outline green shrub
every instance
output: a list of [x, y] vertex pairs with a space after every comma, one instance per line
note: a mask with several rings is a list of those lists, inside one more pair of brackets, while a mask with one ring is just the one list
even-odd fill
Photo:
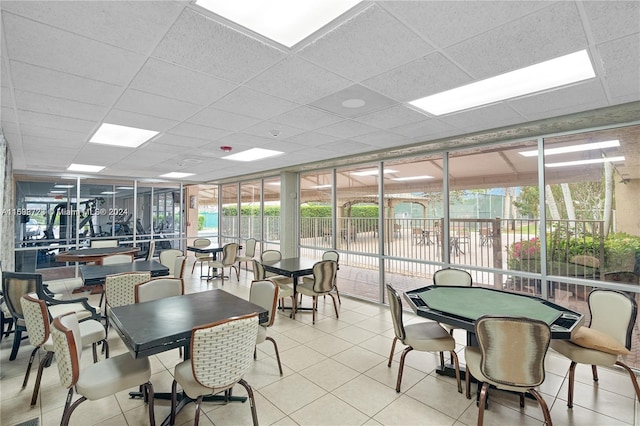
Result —
[[638, 272], [640, 257], [640, 237], [631, 235], [624, 233], [618, 233], [614, 234], [610, 234], [605, 241], [605, 271], [631, 271]]
[[198, 217], [198, 225], [197, 229], [199, 230], [203, 230], [204, 229], [205, 217], [206, 216], [200, 215]]

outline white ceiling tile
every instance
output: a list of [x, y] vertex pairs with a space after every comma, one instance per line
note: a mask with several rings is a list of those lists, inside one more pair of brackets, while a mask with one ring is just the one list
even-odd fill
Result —
[[164, 145], [168, 145], [174, 147], [179, 147], [183, 148], [181, 151], [186, 154], [191, 153], [196, 156], [199, 154], [197, 148], [206, 144], [210, 142], [210, 140], [188, 137], [179, 135], [175, 135], [170, 133], [166, 133], [150, 142], [153, 146]]
[[245, 86], [285, 99], [302, 104], [310, 102], [351, 85], [350, 81], [324, 69], [310, 63], [296, 56], [286, 58], [258, 76], [248, 81]]
[[525, 118], [519, 114], [506, 103], [502, 102], [479, 108], [476, 108], [465, 111], [450, 114], [439, 117], [439, 120], [450, 125], [455, 128], [460, 129], [467, 133], [501, 127], [524, 122]]
[[341, 138], [349, 138], [377, 131], [379, 129], [351, 120], [347, 120], [315, 130], [319, 133], [322, 133]]
[[637, 0], [629, 1], [618, 0], [619, 1], [588, 1], [581, 3], [588, 17], [589, 25], [590, 29], [594, 36], [596, 42], [600, 43], [640, 32], [640, 4]]
[[[69, 32], [57, 29], [6, 13], [3, 18], [9, 55], [15, 60], [32, 64], [36, 64], [56, 70], [115, 84], [127, 84], [143, 62], [143, 57], [138, 54], [109, 45], [78, 36]], [[50, 41], [42, 44], [42, 40]]]
[[219, 109], [224, 110], [238, 114], [263, 119], [268, 119], [277, 115], [280, 115], [297, 107], [297, 104], [272, 96], [244, 87], [243, 86], [211, 105], [215, 109]]
[[530, 13], [535, 10], [547, 6], [550, 2], [530, 1], [440, 1], [390, 1], [383, 3], [384, 7], [436, 46], [441, 47], [449, 46], [485, 32], [490, 29]]
[[66, 130], [79, 133], [84, 133], [88, 136], [91, 132], [95, 122], [73, 118], [40, 113], [22, 110], [18, 110], [18, 118], [21, 123]]
[[20, 90], [15, 90], [15, 99], [17, 108], [23, 110], [75, 118], [91, 121], [100, 121], [105, 115], [107, 111], [107, 107], [84, 103], [72, 100], [44, 95], [37, 93]]
[[20, 129], [23, 136], [30, 136], [55, 139], [67, 141], [72, 144], [83, 143], [88, 139], [88, 135], [84, 133], [77, 133], [69, 131], [65, 129], [57, 129], [35, 125], [23, 124]]
[[466, 84], [471, 81], [471, 77], [456, 65], [439, 52], [435, 52], [389, 71], [367, 80], [363, 84], [397, 101], [408, 102], [436, 93]]
[[426, 115], [404, 105], [397, 105], [389, 108], [359, 117], [353, 119], [355, 121], [382, 129], [385, 129], [429, 119]]
[[262, 147], [267, 148], [272, 142], [272, 138], [262, 137], [257, 136], [243, 133], [234, 133], [223, 137], [218, 140], [219, 145], [225, 145], [233, 147], [233, 153], [239, 152], [241, 149], [241, 147], [253, 148], [254, 147]]
[[299, 55], [317, 64], [321, 64], [327, 68], [354, 81], [361, 81], [422, 56], [433, 49], [425, 42], [377, 5], [373, 4], [344, 23], [308, 45], [301, 50]]
[[185, 101], [203, 106], [208, 105], [234, 89], [236, 85], [221, 79], [196, 71], [155, 59], [150, 58], [131, 83], [130, 87], [142, 91]]
[[195, 104], [181, 101], [165, 97], [129, 89], [123, 94], [114, 107], [118, 109], [153, 116], [181, 121], [189, 117], [198, 111], [201, 107]]
[[[112, 2], [98, 1], [3, 1], [3, 9], [64, 30], [70, 28], [77, 34], [96, 40], [142, 53], [147, 53], [167, 30], [187, 3], [176, 1], [116, 1]], [[144, 31], [139, 30], [144, 27]]]
[[594, 79], [583, 83], [562, 88], [508, 101], [509, 105], [529, 121], [539, 120], [546, 118], [574, 113], [580, 110], [590, 110], [604, 107], [608, 105], [608, 102], [600, 80]]
[[73, 149], [78, 150], [82, 148], [86, 143], [84, 139], [74, 138], [76, 139], [62, 139], [22, 134], [22, 140], [24, 144], [36, 146], [37, 145], [41, 146], [44, 149], [51, 148], [56, 149], [54, 148]]
[[461, 132], [457, 129], [447, 124], [436, 119], [432, 119], [415, 123], [400, 126], [390, 129], [392, 132], [412, 138], [417, 141], [425, 141], [452, 135]]
[[[486, 78], [575, 52], [587, 48], [588, 42], [576, 5], [572, 2], [559, 2], [552, 6], [526, 16], [520, 19], [488, 31], [476, 37], [445, 49], [443, 53], [453, 60], [476, 79]], [[540, 31], [543, 24], [544, 30]]]
[[312, 130], [332, 124], [343, 120], [343, 118], [330, 113], [306, 106], [302, 106], [270, 119], [275, 122], [307, 130]]
[[[636, 101], [640, 99], [640, 34], [636, 34], [602, 44], [599, 49], [600, 55], [605, 72], [605, 80], [611, 96], [615, 104]], [[629, 53], [634, 51], [639, 53], [634, 55]]]
[[201, 139], [206, 141], [217, 140], [230, 132], [212, 127], [193, 124], [184, 122], [177, 125], [170, 130], [171, 134], [193, 138]]
[[414, 141], [405, 136], [403, 136], [387, 131], [378, 131], [373, 133], [351, 138], [354, 141], [363, 143], [374, 146], [381, 147], [395, 147], [395, 146], [411, 144]]
[[14, 88], [32, 91], [56, 97], [97, 105], [111, 105], [122, 94], [122, 88], [116, 85], [66, 73], [23, 63], [12, 61], [10, 63], [13, 84]]
[[261, 120], [255, 118], [233, 113], [219, 109], [209, 108], [205, 108], [187, 120], [191, 123], [214, 127], [230, 131], [240, 131], [259, 122]]
[[82, 149], [78, 150], [76, 154], [73, 158], [73, 163], [97, 165], [108, 166], [127, 157], [133, 151], [130, 149], [99, 144], [86, 144]]
[[[166, 131], [175, 126], [178, 122], [174, 120], [146, 115], [135, 112], [112, 109], [106, 117], [105, 116], [104, 122], [108, 123], [157, 131], [160, 132]], [[99, 126], [95, 126], [97, 131]]]
[[367, 144], [350, 140], [340, 140], [338, 141], [329, 143], [321, 145], [316, 148], [318, 148], [330, 151], [338, 152], [342, 155], [344, 154], [357, 153], [364, 152], [372, 150], [372, 146]]
[[333, 136], [328, 135], [315, 132], [307, 132], [285, 139], [289, 142], [305, 146], [316, 146], [339, 140], [340, 138]]
[[[315, 101], [309, 105], [346, 118], [353, 118], [395, 105], [398, 102], [372, 90], [360, 85], [353, 85], [331, 94]], [[351, 107], [345, 104], [345, 102], [355, 102], [362, 104], [358, 107]]]
[[153, 53], [154, 57], [201, 71], [233, 82], [242, 82], [258, 74], [284, 57], [285, 53], [254, 38], [245, 36], [233, 29], [199, 13], [190, 9], [185, 9], [178, 20], [169, 31]]
[[271, 138], [274, 140], [281, 140], [303, 133], [304, 130], [268, 121], [265, 121], [245, 129], [242, 133], [249, 134], [261, 137]]

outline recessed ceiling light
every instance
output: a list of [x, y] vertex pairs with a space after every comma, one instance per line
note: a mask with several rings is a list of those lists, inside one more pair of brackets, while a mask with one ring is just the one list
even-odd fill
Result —
[[[374, 176], [379, 174], [378, 169], [370, 169], [372, 170], [367, 170], [363, 171], [353, 172], [352, 175], [359, 176]], [[388, 169], [384, 169], [383, 174], [393, 173], [397, 173], [397, 171], [396, 170]]]
[[625, 156], [617, 156], [619, 157], [601, 158], [585, 160], [580, 160], [545, 164], [546, 167], [564, 167], [581, 165], [594, 164], [609, 162], [619, 162], [625, 160]]
[[321, 185], [311, 186], [311, 188], [318, 189], [323, 189], [330, 188], [333, 186], [330, 184], [323, 184], [325, 185]]
[[433, 179], [433, 176], [423, 175], [421, 176], [416, 176], [404, 177], [394, 178], [391, 180], [398, 181], [407, 181], [422, 180]]
[[115, 191], [104, 191], [100, 193], [102, 194], [100, 195], [114, 195], [118, 193]]
[[283, 152], [278, 151], [259, 148], [253, 148], [251, 149], [227, 156], [221, 157], [223, 159], [248, 162], [266, 158], [278, 155], [283, 154]]
[[49, 193], [54, 194], [64, 194], [68, 191], [58, 190], [50, 190]]
[[281, 44], [291, 47], [318, 30], [360, 2], [359, 0], [272, 0], [268, 1], [260, 0], [197, 0], [196, 4]]
[[76, 185], [66, 184], [57, 184], [53, 186], [56, 188], [72, 188]]
[[99, 172], [105, 168], [104, 166], [89, 165], [79, 164], [71, 164], [67, 169], [68, 171], [85, 172], [92, 172], [96, 173]]
[[577, 52], [530, 66], [426, 97], [410, 102], [411, 105], [434, 115], [441, 115], [471, 108], [566, 85], [595, 77], [595, 73], [587, 50]]
[[194, 173], [176, 172], [172, 172], [161, 175], [160, 176], [160, 177], [169, 178], [183, 178], [194, 175]]
[[159, 133], [160, 132], [137, 128], [106, 123], [103, 123], [97, 131], [93, 135], [89, 142], [110, 145], [133, 148], [135, 148], [141, 145]]
[[120, 187], [116, 187], [116, 189], [123, 190], [132, 190], [135, 188], [126, 186], [122, 186]]
[[358, 99], [354, 98], [352, 99], [348, 99], [342, 102], [342, 106], [346, 108], [359, 108], [365, 105], [367, 103], [362, 99]]
[[[575, 145], [553, 148], [544, 148], [544, 156], [566, 153], [586, 151], [600, 149], [615, 147], [621, 146], [620, 145], [618, 140], [613, 140], [601, 142], [591, 143]], [[525, 157], [533, 157], [538, 155], [538, 150], [519, 152], [519, 154]]]

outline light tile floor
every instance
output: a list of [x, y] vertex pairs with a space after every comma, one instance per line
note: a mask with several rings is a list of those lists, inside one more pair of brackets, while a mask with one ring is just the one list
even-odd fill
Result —
[[[245, 378], [254, 389], [260, 425], [473, 425], [478, 421], [476, 404], [457, 392], [454, 379], [436, 375], [437, 355], [413, 352], [407, 356], [401, 393], [395, 393], [399, 356], [404, 346], [398, 345], [392, 368], [386, 366], [393, 335], [391, 318], [387, 307], [360, 301], [342, 295], [340, 318], [336, 319], [330, 299], [319, 302], [319, 320], [312, 326], [310, 312], [300, 312], [294, 321], [281, 312], [268, 334], [278, 342], [284, 373], [279, 375], [272, 345], [268, 341], [258, 346], [258, 358]], [[547, 377], [540, 389], [551, 410], [554, 425], [640, 425], [640, 411], [629, 378], [618, 370], [599, 369], [600, 383], [592, 383], [589, 366], [578, 366], [574, 408], [570, 410], [566, 406], [568, 361], [550, 351], [546, 359]], [[35, 377], [35, 370], [26, 389], [20, 389], [31, 348], [25, 339], [15, 361], [8, 362], [11, 343], [10, 337], [0, 342], [0, 425], [10, 426], [38, 418], [40, 425], [59, 425], [66, 394], [60, 385], [55, 365], [45, 370], [40, 395], [36, 406], [31, 408], [29, 403]], [[102, 400], [82, 403], [72, 416], [71, 425], [147, 425], [148, 421], [146, 406], [139, 400], [129, 398], [126, 391]], [[535, 401], [527, 399], [526, 407], [521, 410], [517, 396], [493, 390], [490, 394], [490, 406], [485, 415], [485, 425], [542, 425], [542, 415]], [[250, 405], [237, 403], [222, 405], [205, 403], [200, 421], [204, 425], [251, 425]], [[180, 360], [177, 349], [151, 357], [155, 392], [170, 391], [173, 368]], [[242, 269], [240, 283], [234, 277], [225, 281], [224, 290], [247, 299], [251, 274]], [[188, 264], [185, 285], [187, 294], [221, 287], [219, 281], [208, 282], [200, 280], [198, 271], [191, 276]], [[126, 348], [114, 332], [109, 332], [111, 355], [126, 352]], [[158, 423], [169, 414], [169, 401], [156, 400], [155, 412]], [[177, 418], [177, 425], [193, 423], [194, 407], [191, 403]], [[456, 331], [460, 359], [464, 362], [464, 332]], [[406, 323], [423, 320], [407, 312]], [[240, 396], [245, 390], [238, 385], [233, 391]], [[83, 363], [91, 363], [91, 356], [83, 356]]]

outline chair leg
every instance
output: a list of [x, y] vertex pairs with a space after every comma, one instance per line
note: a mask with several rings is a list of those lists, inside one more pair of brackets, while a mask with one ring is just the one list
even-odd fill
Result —
[[404, 365], [406, 355], [411, 351], [414, 349], [410, 346], [408, 346], [402, 351], [399, 367], [397, 381], [396, 388], [396, 392], [400, 393], [402, 377]]
[[573, 406], [573, 394], [574, 388], [575, 374], [575, 370], [577, 363], [572, 361], [570, 365], [569, 372], [568, 397], [567, 406], [570, 408], [574, 407]]
[[22, 386], [22, 388], [26, 387], [29, 377], [34, 358], [40, 347], [39, 346], [35, 348], [34, 348], [31, 353], [28, 364], [25, 374]]
[[548, 406], [542, 396], [534, 389], [530, 389], [529, 392], [538, 402], [543, 412], [544, 419], [547, 426], [552, 426], [552, 421], [549, 410]]
[[333, 301], [334, 309], [336, 316], [336, 318], [339, 318], [338, 307], [337, 308], [338, 303], [336, 300], [336, 296], [331, 293], [329, 293]]
[[459, 360], [456, 352], [454, 350], [450, 352], [453, 359], [453, 363], [455, 370], [456, 377], [458, 389], [458, 393], [462, 393], [461, 382], [460, 373]]
[[467, 369], [465, 375], [465, 388], [466, 390], [465, 395], [467, 399], [471, 399], [470, 390], [470, 379], [471, 375], [469, 369]]
[[478, 423], [477, 421], [478, 426], [482, 426], [483, 424], [484, 411], [489, 385], [487, 382], [484, 382], [480, 394], [479, 404]]
[[268, 340], [272, 342], [273, 343], [276, 356], [278, 364], [279, 370], [279, 372], [281, 376], [283, 375], [283, 371], [281, 365], [280, 356], [279, 358], [279, 353], [276, 341], [272, 338], [270, 337], [266, 337], [266, 340]]
[[54, 352], [47, 352], [45, 356], [41, 361], [39, 365], [38, 372], [36, 377], [36, 381], [34, 385], [34, 389], [32, 394], [31, 405], [32, 407], [36, 404], [44, 368], [50, 363], [54, 355]]
[[252, 415], [253, 424], [254, 426], [258, 426], [258, 423], [257, 410], [256, 410], [254, 394], [250, 385], [243, 379], [241, 379], [238, 383], [244, 387], [247, 393], [249, 398]]
[[594, 365], [591, 366], [592, 372], [593, 380], [597, 382], [599, 380], [598, 378], [597, 367]]
[[17, 328], [14, 332], [14, 337], [13, 344], [9, 359], [11, 361], [15, 360], [17, 353], [19, 349], [22, 338], [22, 330]]
[[73, 388], [70, 388], [67, 395], [67, 399], [63, 413], [62, 421], [61, 422], [61, 426], [68, 426], [70, 417], [73, 412], [82, 402], [86, 401], [87, 398], [83, 396], [77, 400], [71, 405], [71, 399], [73, 395]]
[[147, 382], [144, 386], [145, 386], [147, 392], [147, 396], [149, 413], [150, 426], [155, 426], [154, 400], [154, 390], [153, 386], [151, 382]]
[[397, 337], [394, 337], [392, 344], [388, 362], [388, 367], [391, 367], [392, 361], [394, 354], [396, 343], [398, 339]]
[[175, 425], [175, 421], [177, 402], [177, 382], [173, 379], [172, 386], [171, 397], [170, 418], [170, 425]]
[[201, 405], [203, 397], [202, 395], [196, 399], [195, 406], [196, 407], [195, 411], [194, 426], [199, 426], [199, 420], [201, 408]]
[[291, 318], [294, 319], [295, 319], [297, 305], [296, 300], [297, 302], [295, 295], [292, 295], [291, 297], [292, 301], [292, 305]]
[[312, 307], [312, 325], [314, 325], [315, 324], [317, 308], [317, 302], [318, 298], [317, 296], [313, 296], [312, 299], [313, 300]]
[[640, 388], [635, 374], [626, 364], [619, 361], [616, 361], [616, 365], [620, 366], [626, 370], [630, 376], [635, 390], [638, 401], [640, 401]]
[[334, 287], [336, 292], [336, 296], [337, 294], [339, 304], [341, 304], [340, 294], [338, 288], [336, 284], [334, 282]]

